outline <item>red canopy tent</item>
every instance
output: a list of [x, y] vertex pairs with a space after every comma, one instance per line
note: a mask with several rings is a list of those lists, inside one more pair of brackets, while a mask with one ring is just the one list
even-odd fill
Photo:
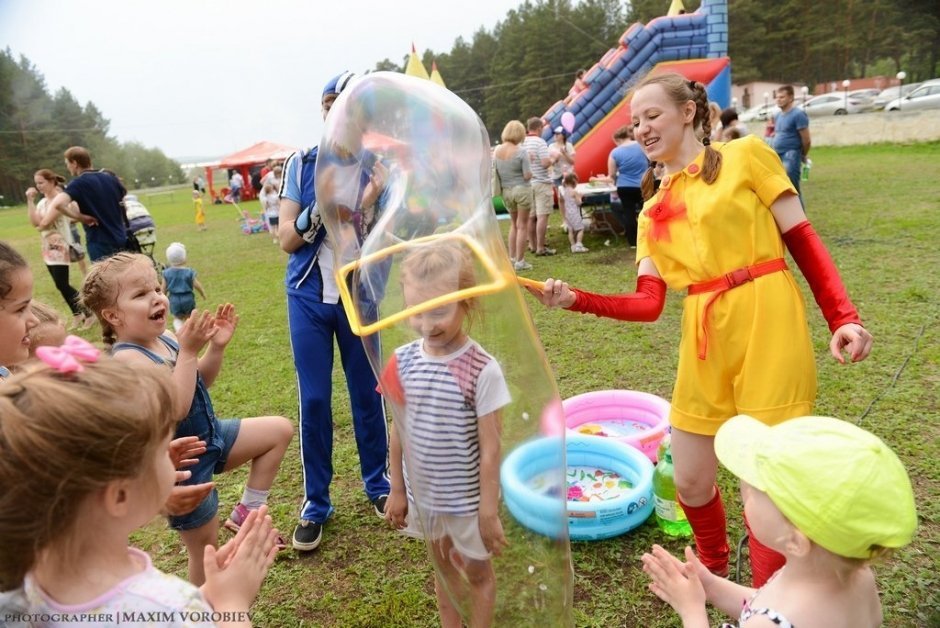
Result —
[[[297, 149], [293, 147], [268, 141], [262, 141], [242, 150], [224, 157], [218, 163], [205, 166], [206, 178], [209, 188], [210, 197], [215, 200], [216, 196], [213, 185], [213, 169], [234, 169], [241, 173], [245, 183], [242, 195], [243, 199], [256, 198], [256, 193], [250, 183], [251, 179], [250, 171], [253, 166], [263, 165], [269, 159], [284, 160]], [[220, 191], [223, 197], [228, 191], [227, 186]]]

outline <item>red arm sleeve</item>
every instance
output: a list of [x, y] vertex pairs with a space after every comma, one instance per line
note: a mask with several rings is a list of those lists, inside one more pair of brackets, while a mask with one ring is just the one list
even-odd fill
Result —
[[792, 228], [782, 235], [783, 241], [806, 279], [821, 310], [831, 332], [848, 323], [862, 324], [856, 308], [850, 300], [833, 260], [809, 221], [805, 221]]
[[575, 303], [567, 309], [577, 312], [594, 314], [600, 317], [612, 318], [617, 320], [647, 322], [655, 321], [661, 313], [665, 303], [666, 283], [660, 278], [649, 275], [640, 275], [637, 279], [636, 291], [634, 293], [617, 295], [602, 295], [575, 289], [576, 299]]
[[398, 375], [397, 356], [393, 354], [383, 370], [377, 386], [377, 391], [393, 403], [399, 406], [405, 406], [405, 397], [403, 388]]

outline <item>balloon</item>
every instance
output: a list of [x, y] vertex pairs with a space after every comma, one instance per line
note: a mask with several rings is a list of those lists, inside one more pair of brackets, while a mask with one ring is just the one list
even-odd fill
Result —
[[575, 117], [573, 113], [567, 111], [561, 115], [561, 124], [562, 126], [568, 134], [571, 134], [574, 128], [575, 122]]
[[[405, 513], [400, 492], [388, 505], [391, 522], [405, 534], [425, 537], [433, 563], [457, 608], [468, 613], [467, 574], [488, 562], [495, 577], [494, 625], [572, 625], [572, 573], [568, 540], [563, 437], [564, 421], [558, 390], [509, 259], [491, 202], [491, 151], [486, 128], [471, 107], [453, 93], [429, 81], [396, 73], [374, 72], [350, 83], [331, 107], [319, 147], [315, 176], [318, 208], [327, 230], [337, 284], [353, 331], [359, 335], [393, 416], [393, 427], [402, 451], [398, 462], [408, 499]], [[535, 439], [544, 439], [555, 463], [532, 480], [545, 506], [540, 516], [556, 534], [535, 533], [517, 523], [497, 488], [502, 464], [509, 454]], [[495, 509], [498, 521], [482, 517]], [[376, 185], [382, 192], [374, 203]]]

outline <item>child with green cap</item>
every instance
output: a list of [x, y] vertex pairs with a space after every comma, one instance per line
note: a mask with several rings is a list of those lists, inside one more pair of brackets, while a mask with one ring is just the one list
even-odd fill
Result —
[[658, 545], [642, 557], [643, 569], [651, 578], [650, 590], [677, 610], [685, 627], [707, 627], [706, 601], [739, 620], [741, 628], [756, 626], [790, 626], [865, 627], [882, 625], [882, 613], [875, 580], [867, 562], [890, 549], [902, 547], [912, 540], [917, 520], [911, 483], [901, 461], [878, 437], [847, 422], [825, 417], [804, 417], [769, 426], [742, 414], [724, 423], [715, 436], [715, 452], [721, 463], [740, 479], [745, 512], [757, 540], [786, 556], [786, 563], [761, 589], [748, 588], [710, 573], [688, 547], [685, 564]]

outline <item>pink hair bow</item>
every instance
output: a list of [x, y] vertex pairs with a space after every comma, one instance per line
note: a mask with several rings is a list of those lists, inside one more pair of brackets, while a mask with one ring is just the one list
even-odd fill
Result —
[[82, 372], [84, 368], [80, 362], [94, 363], [98, 361], [101, 352], [93, 345], [78, 336], [68, 335], [61, 347], [46, 346], [38, 347], [35, 353], [37, 357], [48, 365], [62, 373]]

